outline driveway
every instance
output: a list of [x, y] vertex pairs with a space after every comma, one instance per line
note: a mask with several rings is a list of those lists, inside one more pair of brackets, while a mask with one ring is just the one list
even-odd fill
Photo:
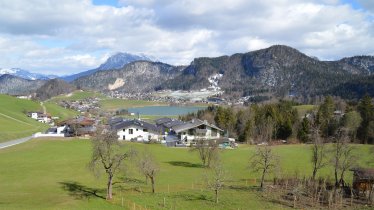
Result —
[[11, 140], [6, 142], [0, 143], [0, 149], [6, 148], [12, 146], [28, 141], [34, 137], [32, 136], [28, 136], [30, 137], [19, 138], [21, 139]]

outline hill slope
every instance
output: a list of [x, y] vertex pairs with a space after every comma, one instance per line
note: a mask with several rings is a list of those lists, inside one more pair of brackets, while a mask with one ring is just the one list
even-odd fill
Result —
[[25, 112], [30, 111], [41, 111], [42, 109], [39, 103], [32, 101], [28, 100], [20, 99], [10, 96], [0, 94], [0, 142], [23, 137], [28, 136], [39, 131], [44, 131], [48, 126], [28, 117]]
[[[281, 98], [290, 95], [304, 97], [336, 93], [335, 88], [352, 81], [360, 81], [364, 79], [369, 86], [373, 83], [373, 77], [367, 77], [373, 74], [374, 68], [374, 56], [359, 56], [342, 59], [338, 61], [320, 61], [306, 55], [291, 47], [280, 45], [276, 45], [265, 49], [250, 52], [212, 58], [196, 58], [188, 67], [178, 67], [156, 62], [133, 62], [117, 70], [99, 71], [92, 75], [80, 78], [74, 81], [75, 84], [85, 88], [101, 91], [115, 90], [132, 93], [143, 93], [162, 89], [183, 90], [196, 90], [213, 88], [224, 91], [224, 97], [230, 97], [237, 98], [245, 96], [253, 96], [265, 94]], [[345, 87], [346, 93], [341, 96], [350, 95], [361, 96], [352, 92], [349, 85]], [[368, 86], [369, 90], [374, 88]]]
[[58, 79], [54, 79], [47, 81], [45, 84], [36, 90], [35, 98], [39, 99], [40, 100], [45, 100], [57, 95], [69, 93], [74, 92], [72, 91], [76, 90], [76, 87], [62, 80]]
[[176, 67], [166, 64], [158, 62], [141, 61], [137, 61], [126, 65], [121, 69], [117, 70], [109, 70], [99, 71], [91, 75], [77, 79], [72, 83], [83, 89], [91, 89], [101, 91], [116, 90], [135, 93], [153, 91], [158, 86], [165, 81], [173, 79], [176, 76], [180, 74], [180, 68]]
[[34, 92], [45, 83], [47, 82], [43, 80], [28, 80], [15, 76], [7, 74], [5, 74], [0, 76], [0, 94], [21, 95], [25, 95], [30, 94]]
[[374, 57], [355, 58], [356, 64], [351, 64], [350, 59], [346, 59], [331, 62], [325, 61], [319, 61], [304, 54], [290, 47], [279, 45], [269, 47], [269, 48], [241, 54], [235, 54], [231, 56], [225, 56], [214, 58], [196, 58], [183, 72], [180, 76], [161, 85], [161, 89], [183, 89], [188, 90], [205, 88], [210, 85], [209, 78], [213, 75], [221, 74], [222, 76], [217, 84], [229, 95], [244, 96], [260, 94], [264, 92], [270, 92], [279, 97], [291, 94], [301, 96], [324, 94], [338, 85], [349, 81], [353, 79], [363, 78], [369, 76], [373, 71], [373, 63], [367, 62], [369, 64], [365, 68], [360, 65], [364, 60], [374, 61]]

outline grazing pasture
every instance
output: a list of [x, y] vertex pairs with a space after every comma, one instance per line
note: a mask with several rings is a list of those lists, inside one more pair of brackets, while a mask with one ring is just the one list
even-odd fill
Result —
[[[23, 144], [0, 150], [0, 209], [135, 209], [168, 209], [287, 209], [291, 207], [268, 201], [264, 198], [258, 188], [258, 182], [259, 174], [253, 173], [248, 169], [249, 157], [256, 151], [254, 146], [241, 145], [238, 149], [224, 150], [221, 155], [227, 175], [224, 188], [220, 193], [220, 202], [215, 205], [213, 192], [206, 189], [204, 182], [204, 169], [201, 165], [197, 153], [191, 152], [185, 148], [168, 148], [158, 144], [125, 143], [124, 151], [133, 148], [141, 151], [145, 149], [153, 153], [160, 166], [160, 171], [156, 178], [156, 193], [152, 195], [150, 183], [146, 184], [145, 179], [138, 171], [131, 160], [125, 160], [127, 171], [116, 175], [114, 187], [114, 198], [111, 202], [104, 199], [106, 186], [105, 174], [98, 178], [91, 173], [87, 166], [91, 156], [91, 145], [89, 140], [72, 139], [68, 140], [48, 139], [35, 139]], [[273, 147], [273, 151], [279, 156], [281, 164], [279, 173], [293, 175], [297, 173], [301, 176], [311, 176], [310, 153], [310, 145], [282, 145]], [[373, 147], [368, 145], [355, 145], [360, 165], [374, 167], [373, 161], [370, 161], [369, 149]], [[327, 168], [322, 171], [322, 175], [331, 177], [333, 169]], [[352, 180], [352, 175], [350, 171], [346, 178], [347, 182]], [[271, 182], [272, 177], [266, 179]]]

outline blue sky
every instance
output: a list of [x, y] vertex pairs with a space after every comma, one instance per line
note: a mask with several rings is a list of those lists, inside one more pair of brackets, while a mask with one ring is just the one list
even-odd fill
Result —
[[117, 0], [94, 0], [91, 2], [95, 5], [106, 5], [115, 7], [119, 7], [119, 4]]
[[78, 72], [97, 67], [111, 55], [117, 52], [142, 53], [155, 57], [164, 62], [177, 65], [187, 65], [196, 57], [206, 56], [211, 57], [251, 51], [268, 47], [275, 44], [289, 45], [308, 55], [315, 56], [323, 60], [333, 60], [356, 55], [374, 55], [374, 1], [370, 0], [222, 0], [217, 4], [215, 0], [206, 0], [202, 1], [190, 0], [179, 1], [167, 0], [68, 0], [61, 1], [44, 0], [13, 0], [0, 3], [0, 68], [21, 68], [35, 72], [64, 75]]

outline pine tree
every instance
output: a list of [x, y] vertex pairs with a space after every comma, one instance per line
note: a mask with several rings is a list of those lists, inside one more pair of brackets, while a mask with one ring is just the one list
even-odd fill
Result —
[[310, 127], [309, 120], [308, 121], [307, 117], [304, 117], [300, 125], [297, 136], [299, 140], [305, 143], [306, 142], [309, 140]]
[[370, 137], [370, 135], [368, 134], [372, 133], [370, 125], [370, 122], [373, 121], [373, 108], [372, 100], [370, 96], [367, 95], [363, 97], [359, 104], [358, 109], [360, 113], [362, 120], [361, 124], [358, 130], [358, 136], [360, 139], [362, 143], [367, 144]]

